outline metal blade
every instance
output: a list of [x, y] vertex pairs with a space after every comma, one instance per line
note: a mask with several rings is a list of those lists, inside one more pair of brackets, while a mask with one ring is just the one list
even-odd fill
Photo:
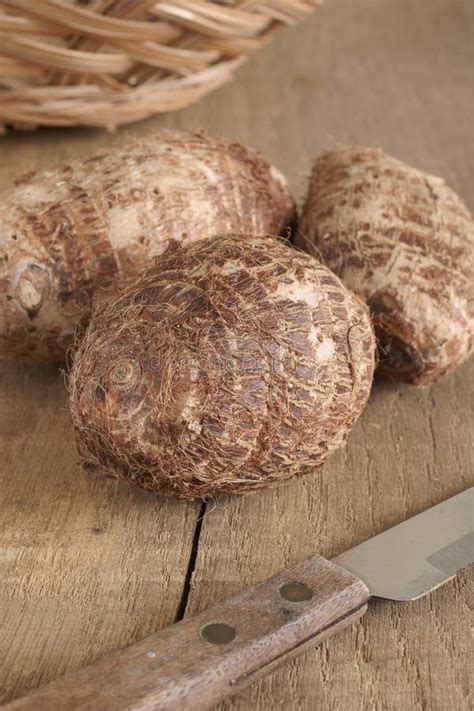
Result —
[[426, 594], [454, 577], [457, 571], [474, 561], [474, 486], [463, 492], [427, 510], [347, 551], [332, 561], [359, 576], [367, 585], [374, 596], [395, 600], [413, 600]]

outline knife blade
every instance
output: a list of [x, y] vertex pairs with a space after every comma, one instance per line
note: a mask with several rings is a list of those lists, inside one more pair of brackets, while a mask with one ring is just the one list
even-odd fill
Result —
[[62, 707], [71, 711], [119, 711], [124, 710], [201, 711], [234, 694], [255, 680], [357, 620], [364, 614], [371, 595], [397, 600], [412, 600], [426, 594], [453, 577], [457, 571], [474, 561], [474, 487], [382, 533], [329, 561], [317, 555], [290, 568], [237, 596], [219, 603], [205, 611], [185, 619], [123, 650], [52, 682], [24, 697], [2, 707], [6, 711], [56, 711]]
[[457, 495], [452, 497], [366, 541], [333, 559], [334, 563], [357, 575], [365, 582], [373, 596], [400, 601], [414, 600], [430, 592], [454, 577], [457, 571], [474, 561], [474, 486]]

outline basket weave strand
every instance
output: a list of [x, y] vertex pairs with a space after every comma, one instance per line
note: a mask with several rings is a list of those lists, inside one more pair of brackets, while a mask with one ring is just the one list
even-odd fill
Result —
[[0, 126], [11, 125], [19, 127], [89, 125], [109, 128], [139, 120], [153, 114], [183, 108], [230, 79], [235, 69], [252, 53], [265, 44], [279, 26], [294, 24], [310, 13], [319, 0], [220, 0], [61, 0], [0, 0]]

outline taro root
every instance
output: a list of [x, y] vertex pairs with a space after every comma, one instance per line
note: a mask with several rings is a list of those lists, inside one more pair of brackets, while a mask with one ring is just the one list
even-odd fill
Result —
[[337, 277], [315, 259], [273, 237], [230, 235], [195, 243], [163, 257], [133, 285], [93, 316], [75, 355], [69, 381], [71, 410], [79, 448], [89, 467], [132, 482], [145, 489], [184, 498], [240, 494], [267, 487], [320, 466], [334, 450], [341, 447], [368, 399], [373, 374], [375, 342], [368, 309]]
[[41, 174], [30, 173], [19, 180], [15, 188], [3, 196], [0, 206], [0, 357], [40, 360], [63, 359], [73, 336], [76, 324], [86, 322], [94, 305], [117, 295], [125, 282], [134, 277], [156, 257], [184, 243], [229, 231], [249, 231], [283, 233], [294, 217], [294, 204], [284, 179], [276, 169], [253, 150], [237, 143], [227, 144], [196, 134], [164, 132], [119, 148], [114, 148]]
[[374, 148], [349, 147], [330, 151], [318, 158], [314, 166], [296, 244], [318, 257], [340, 277], [346, 286], [361, 296], [371, 308], [379, 350], [379, 371], [393, 378], [421, 385], [431, 384], [460, 365], [472, 353], [474, 340], [474, 222], [463, 202], [441, 179], [410, 167]]

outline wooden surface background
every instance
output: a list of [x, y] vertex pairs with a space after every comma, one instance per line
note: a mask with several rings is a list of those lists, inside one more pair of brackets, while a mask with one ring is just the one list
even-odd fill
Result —
[[[82, 473], [75, 453], [62, 378], [56, 367], [2, 364], [0, 372], [1, 566], [0, 599], [0, 699], [4, 701], [135, 640], [270, 575], [316, 551], [330, 557], [474, 483], [474, 361], [429, 390], [377, 381], [367, 409], [346, 447], [321, 472], [245, 499], [223, 498], [203, 511], [202, 506], [161, 500], [143, 492]], [[326, 146], [343, 141], [375, 144], [421, 168], [442, 174], [474, 209], [474, 4], [469, 0], [328, 0], [305, 25], [285, 32], [240, 71], [235, 81], [186, 111], [148, 121], [112, 135], [94, 131], [51, 130], [0, 138], [0, 185], [7, 188], [15, 174], [33, 165], [43, 167], [102, 146], [121, 143], [130, 135], [147, 136], [159, 127], [206, 128], [209, 132], [247, 142], [263, 151], [286, 173], [298, 199], [302, 197], [312, 157]], [[409, 605], [376, 601], [363, 621], [218, 707], [222, 711], [308, 710], [343, 711], [469, 711], [469, 675], [474, 666], [469, 630], [473, 575], [467, 571], [429, 597]]]

